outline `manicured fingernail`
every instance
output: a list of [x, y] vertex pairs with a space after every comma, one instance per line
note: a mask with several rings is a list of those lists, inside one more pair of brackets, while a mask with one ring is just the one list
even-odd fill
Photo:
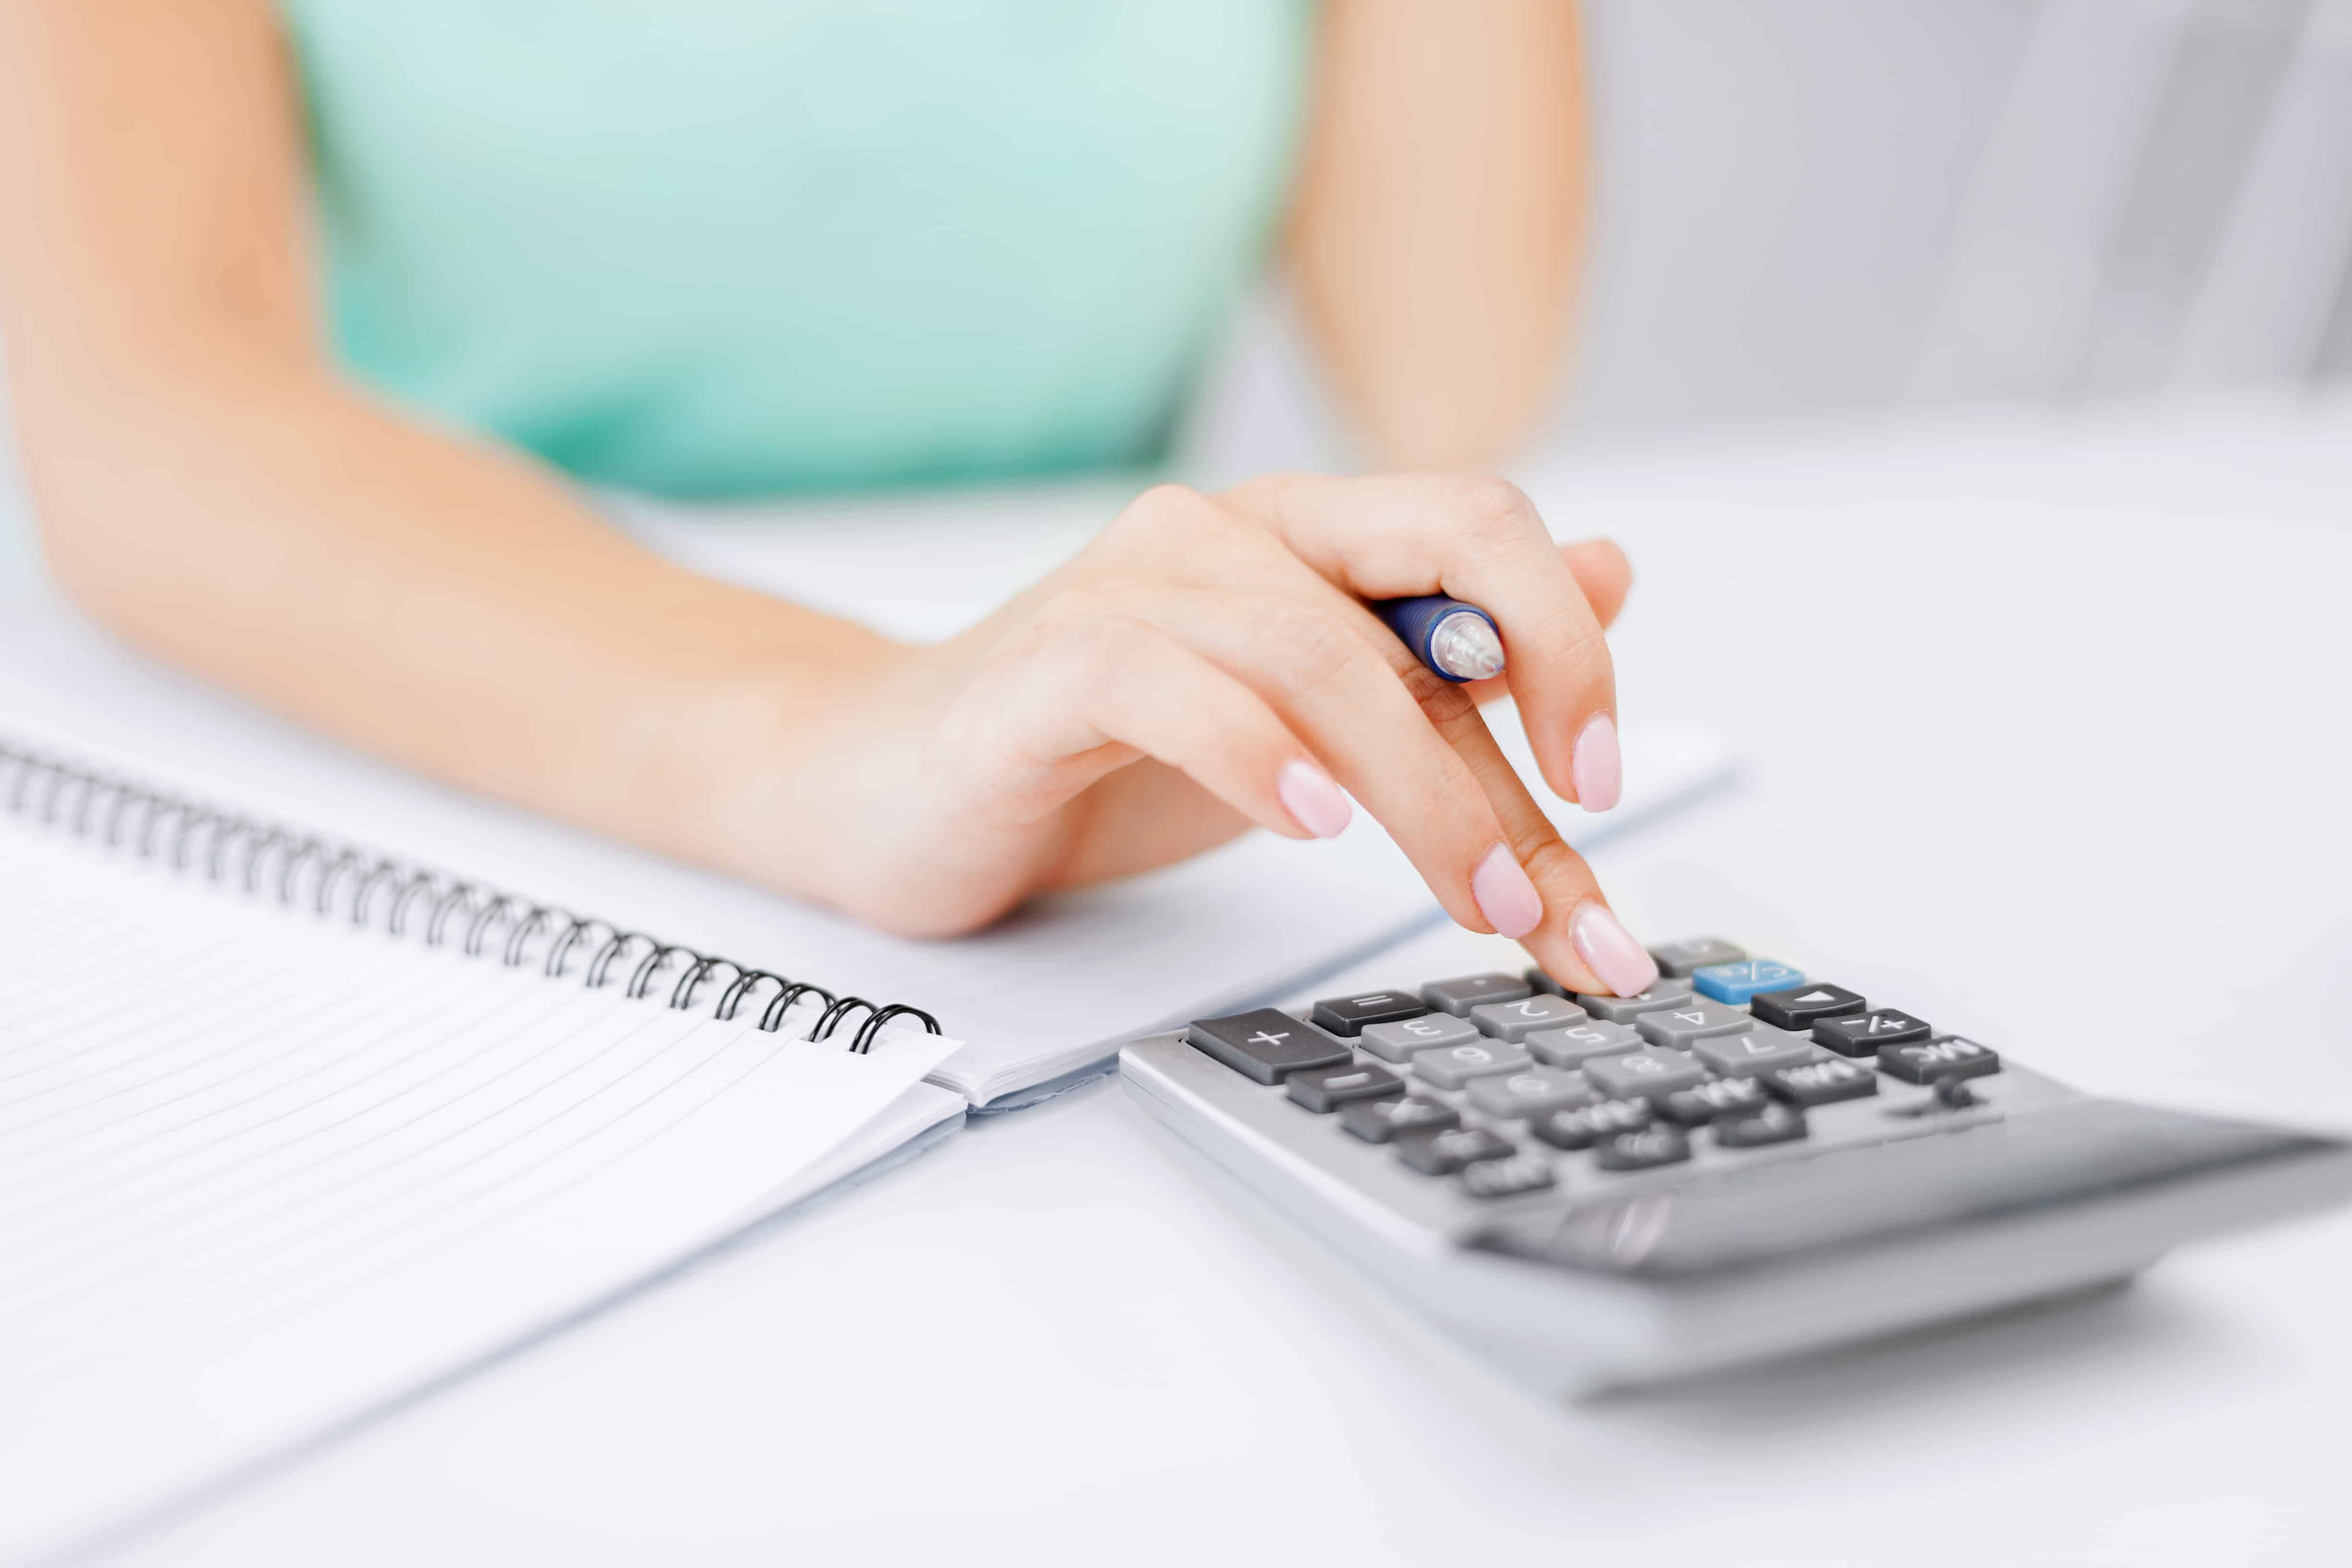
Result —
[[1284, 766], [1277, 778], [1277, 797], [1295, 821], [1316, 838], [1334, 837], [1348, 826], [1353, 811], [1347, 796], [1332, 778], [1313, 763], [1296, 759]]
[[1589, 900], [1579, 907], [1570, 921], [1570, 937], [1576, 951], [1592, 973], [1618, 996], [1633, 996], [1655, 983], [1660, 973], [1654, 962], [1602, 903]]
[[1618, 804], [1622, 792], [1622, 759], [1616, 729], [1609, 716], [1601, 713], [1588, 722], [1574, 743], [1571, 763], [1571, 779], [1580, 805], [1589, 812], [1607, 811]]
[[1506, 844], [1495, 845], [1477, 866], [1472, 879], [1472, 890], [1479, 910], [1500, 935], [1516, 939], [1534, 930], [1542, 921], [1542, 903], [1537, 889]]

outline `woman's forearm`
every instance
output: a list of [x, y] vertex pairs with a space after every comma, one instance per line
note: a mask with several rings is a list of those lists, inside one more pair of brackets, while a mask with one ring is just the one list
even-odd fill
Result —
[[355, 744], [458, 783], [695, 859], [722, 859], [723, 846], [703, 842], [713, 772], [745, 734], [788, 730], [827, 702], [837, 668], [871, 659], [876, 637], [827, 617], [692, 574], [647, 553], [526, 458], [414, 425], [332, 378], [220, 331], [115, 356], [32, 354], [17, 364], [16, 405], [45, 544], [58, 577], [95, 616], [161, 655]]

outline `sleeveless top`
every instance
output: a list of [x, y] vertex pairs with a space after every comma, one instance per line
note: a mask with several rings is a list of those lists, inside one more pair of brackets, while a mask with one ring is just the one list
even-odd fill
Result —
[[355, 375], [427, 416], [516, 442], [584, 479], [665, 494], [711, 497], [1043, 472], [1149, 460], [1159, 450], [1211, 336], [1261, 259], [1288, 173], [1311, 58], [1311, 16], [1306, 0], [280, 0], [305, 93], [333, 344]]

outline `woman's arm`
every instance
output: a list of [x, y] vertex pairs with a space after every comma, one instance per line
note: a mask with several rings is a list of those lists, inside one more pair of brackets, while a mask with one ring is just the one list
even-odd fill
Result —
[[1580, 989], [1637, 990], [1655, 974], [1479, 721], [1471, 696], [1422, 669], [1360, 601], [1447, 590], [1496, 613], [1542, 773], [1559, 794], [1603, 808], [1616, 797], [1612, 674], [1600, 630], [1625, 591], [1625, 563], [1611, 546], [1557, 548], [1523, 495], [1493, 479], [1268, 479], [1214, 499], [1169, 486], [1139, 497], [1086, 552], [971, 631], [937, 647], [906, 648], [799, 607], [697, 576], [635, 548], [527, 458], [408, 420], [340, 380], [318, 343], [302, 241], [302, 158], [298, 99], [267, 0], [0, 0], [0, 295], [26, 468], [55, 570], [94, 615], [161, 654], [354, 743], [460, 784], [921, 934], [970, 931], [1034, 893], [1175, 861], [1255, 825], [1297, 839], [1338, 832], [1351, 795], [1393, 832], [1444, 905], [1467, 926], [1521, 938], [1550, 974]]
[[1479, 468], [1503, 456], [1546, 408], [1556, 384], [1584, 220], [1587, 147], [1576, 5], [1567, 0], [1328, 0], [1315, 108], [1288, 247], [1302, 310], [1341, 401], [1379, 464], [1407, 468]]
[[52, 569], [87, 608], [135, 642], [354, 743], [462, 784], [707, 861], [688, 776], [728, 727], [727, 703], [749, 689], [783, 723], [828, 691], [827, 666], [864, 656], [876, 639], [839, 622], [667, 565], [600, 521], [528, 458], [400, 417], [332, 373], [318, 338], [304, 239], [305, 177], [297, 87], [268, 0], [0, 0], [0, 306], [26, 466]]

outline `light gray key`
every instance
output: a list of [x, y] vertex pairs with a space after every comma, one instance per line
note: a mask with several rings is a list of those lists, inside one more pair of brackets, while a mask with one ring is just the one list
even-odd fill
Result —
[[1512, 1119], [1532, 1117], [1556, 1110], [1576, 1108], [1594, 1103], [1600, 1098], [1581, 1073], [1536, 1066], [1519, 1072], [1478, 1078], [1470, 1082], [1465, 1098], [1472, 1108], [1493, 1117]]
[[1401, 1021], [1367, 1026], [1355, 1042], [1360, 1047], [1391, 1063], [1407, 1063], [1417, 1052], [1454, 1045], [1478, 1043], [1485, 1039], [1470, 1021], [1440, 1013]]
[[1748, 956], [1742, 949], [1718, 937], [1706, 936], [1685, 939], [1663, 944], [1649, 950], [1663, 973], [1679, 978], [1687, 978], [1695, 969], [1717, 963], [1738, 962]]
[[1413, 1074], [1439, 1089], [1458, 1089], [1475, 1078], [1523, 1070], [1535, 1065], [1527, 1051], [1500, 1041], [1487, 1040], [1477, 1043], [1420, 1052], [1412, 1058]]
[[1534, 987], [1521, 978], [1504, 973], [1490, 973], [1428, 983], [1421, 989], [1422, 999], [1429, 1005], [1458, 1017], [1467, 1017], [1475, 1006], [1486, 1004], [1515, 1001], [1531, 995]]
[[1471, 1010], [1470, 1018], [1483, 1032], [1496, 1038], [1517, 1043], [1537, 1029], [1554, 1028], [1586, 1021], [1587, 1016], [1582, 1009], [1560, 997], [1536, 994], [1519, 1000], [1477, 1005]]
[[1626, 1024], [1595, 1021], [1532, 1032], [1521, 1042], [1538, 1060], [1554, 1067], [1575, 1068], [1592, 1057], [1614, 1054], [1637, 1048], [1643, 1042], [1634, 1029]]
[[1628, 998], [1580, 994], [1571, 998], [1595, 1019], [1627, 1025], [1643, 1013], [1659, 1010], [1685, 1001], [1693, 994], [1690, 981], [1663, 977], [1646, 990]]
[[1758, 1024], [1747, 1031], [1693, 1041], [1688, 1048], [1706, 1066], [1726, 1076], [1740, 1076], [1788, 1066], [1802, 1065], [1819, 1059], [1826, 1054], [1806, 1035]]
[[1634, 1027], [1647, 1042], [1662, 1047], [1687, 1048], [1695, 1040], [1747, 1031], [1755, 1026], [1751, 1015], [1706, 998], [1694, 998], [1674, 1008], [1643, 1014], [1634, 1021]]
[[1582, 1069], [1591, 1085], [1611, 1098], [1653, 1098], [1696, 1086], [1706, 1079], [1706, 1070], [1688, 1053], [1646, 1047], [1633, 1052], [1595, 1058]]

